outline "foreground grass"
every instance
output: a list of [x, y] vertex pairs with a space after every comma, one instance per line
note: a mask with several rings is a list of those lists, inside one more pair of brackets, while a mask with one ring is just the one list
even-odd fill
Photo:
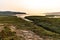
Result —
[[[49, 37], [56, 39], [59, 39], [60, 38], [60, 34], [47, 30], [44, 28], [40, 26], [38, 26], [35, 24], [33, 23], [36, 21], [32, 22], [26, 21], [20, 18], [18, 18], [15, 16], [0, 16], [0, 23], [6, 24], [10, 24], [15, 25], [16, 28], [19, 29], [26, 30], [30, 30], [34, 32], [41, 37], [45, 38], [44, 37], [50, 38]], [[33, 17], [32, 16], [32, 18], [33, 18]], [[35, 21], [35, 18], [34, 19]]]
[[[39, 33], [43, 34], [44, 35], [49, 35], [56, 37], [58, 37], [55, 35], [58, 34], [59, 34], [59, 38], [60, 36], [60, 18], [48, 18], [45, 16], [46, 17], [42, 16], [26, 16], [28, 17], [24, 17], [26, 18], [32, 21], [33, 21], [34, 24], [40, 27], [36, 28], [40, 30]], [[52, 33], [57, 33], [53, 35], [50, 34], [54, 34]], [[42, 31], [43, 30], [45, 31]], [[37, 34], [38, 34], [38, 33], [37, 32]]]

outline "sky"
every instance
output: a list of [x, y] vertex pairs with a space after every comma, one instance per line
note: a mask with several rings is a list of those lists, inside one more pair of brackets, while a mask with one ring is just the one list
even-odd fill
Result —
[[42, 13], [55, 12], [60, 12], [60, 0], [0, 0], [0, 11], [13, 11], [26, 12], [27, 14], [34, 15], [34, 14], [37, 15], [38, 13], [38, 16], [41, 12]]

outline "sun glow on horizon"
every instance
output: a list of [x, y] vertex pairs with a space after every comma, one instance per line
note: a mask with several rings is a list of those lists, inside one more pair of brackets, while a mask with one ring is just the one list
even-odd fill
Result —
[[60, 0], [0, 0], [0, 10], [9, 10], [20, 11], [25, 12], [29, 14], [38, 14], [39, 16], [40, 13], [53, 12], [60, 12]]
[[60, 10], [60, 0], [21, 0], [21, 3], [19, 3], [23, 5], [21, 6], [26, 9], [28, 12], [28, 13], [33, 14], [31, 13], [35, 14], [33, 13], [37, 14], [38, 12], [38, 14], [48, 12], [59, 12]]

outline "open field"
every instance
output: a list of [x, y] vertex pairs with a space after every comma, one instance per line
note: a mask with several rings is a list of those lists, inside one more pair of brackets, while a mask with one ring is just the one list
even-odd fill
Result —
[[[48, 18], [45, 16], [26, 16], [28, 17], [24, 17], [34, 22], [31, 23], [33, 23], [41, 28], [43, 28], [44, 29], [53, 33], [60, 34], [60, 18]], [[48, 34], [50, 35], [52, 33], [49, 34], [49, 32], [48, 33], [44, 33], [44, 34]], [[41, 34], [43, 32], [42, 30]], [[55, 36], [53, 35], [51, 35], [51, 36]], [[45, 31], [44, 30], [44, 32], [45, 32]]]
[[[55, 31], [53, 32], [50, 30], [45, 29], [44, 27], [40, 26], [37, 25], [37, 24], [35, 24], [35, 21], [34, 22], [30, 22], [23, 19], [21, 18], [17, 18], [16, 16], [0, 16], [0, 25], [2, 25], [2, 26], [0, 26], [1, 27], [4, 26], [5, 30], [3, 30], [3, 32], [0, 32], [0, 33], [3, 33], [2, 35], [4, 35], [4, 36], [2, 36], [0, 35], [2, 37], [3, 40], [5, 38], [9, 39], [11, 36], [13, 39], [16, 40], [14, 39], [17, 36], [15, 35], [16, 33], [15, 32], [16, 30], [28, 30], [28, 31], [31, 31], [34, 32], [36, 35], [39, 35], [42, 38], [47, 40], [47, 37], [48, 39], [60, 39], [60, 34], [57, 32], [56, 34]], [[14, 32], [9, 31], [10, 29], [11, 28], [11, 30], [13, 29], [13, 30], [15, 30]], [[19, 37], [17, 37], [16, 39], [19, 40]], [[11, 33], [11, 35], [9, 34], [9, 32]], [[6, 28], [6, 27], [9, 27], [9, 28]], [[36, 19], [34, 18], [34, 20]], [[36, 22], [38, 22], [38, 20]], [[5, 31], [7, 32], [5, 33]], [[15, 29], [17, 29], [15, 30]], [[8, 35], [10, 35], [8, 36]], [[33, 17], [32, 17], [33, 18]], [[11, 27], [12, 27], [12, 28]], [[48, 28], [48, 27], [47, 27]], [[3, 32], [4, 32], [4, 33]], [[5, 33], [5, 34], [4, 33]], [[8, 35], [7, 34], [8, 34]], [[18, 38], [18, 39], [17, 39]]]

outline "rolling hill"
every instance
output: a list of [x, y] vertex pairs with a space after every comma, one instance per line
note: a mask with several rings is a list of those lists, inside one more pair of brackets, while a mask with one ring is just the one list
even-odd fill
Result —
[[[25, 17], [25, 18], [30, 20], [33, 21], [34, 24], [40, 27], [41, 27], [46, 30], [57, 34], [60, 34], [60, 18], [49, 18], [45, 16], [29, 16]], [[46, 35], [45, 32], [44, 34]], [[51, 36], [52, 36], [52, 35], [51, 34]], [[53, 36], [54, 36], [54, 35], [53, 34]]]
[[[18, 18], [16, 16], [0, 16], [0, 38], [4, 40], [6, 39], [6, 40], [10, 40], [11, 39], [11, 40], [13, 39], [16, 40], [16, 39], [19, 40], [19, 38], [22, 38], [18, 36], [16, 37], [16, 31], [18, 34], [17, 29], [19, 31], [19, 30], [27, 30], [27, 31], [31, 31], [34, 32], [36, 35], [39, 35], [42, 39], [46, 39], [47, 40], [47, 39], [59, 39], [59, 36], [60, 34], [49, 31], [43, 28], [44, 28], [36, 25], [36, 24], [33, 23], [33, 22], [31, 22], [24, 20], [22, 18]], [[13, 30], [13, 32], [11, 30]], [[23, 40], [23, 37], [22, 40]], [[24, 34], [26, 34], [24, 33]], [[4, 35], [2, 36], [2, 35]], [[13, 38], [11, 39], [11, 38]], [[12, 28], [11, 27], [12, 27]], [[11, 29], [10, 28], [11, 28]], [[3, 29], [3, 30], [2, 30]], [[15, 30], [15, 31], [14, 31]]]
[[0, 11], [0, 16], [12, 16], [18, 14], [27, 14], [23, 12], [18, 12], [8, 11]]
[[[60, 29], [59, 28], [60, 19], [49, 19], [49, 18], [46, 18], [41, 16], [41, 17], [40, 16], [26, 16], [25, 18], [26, 18], [32, 21], [33, 22], [27, 21], [21, 18], [19, 18], [15, 16], [6, 16], [6, 15], [2, 15], [2, 16], [0, 16], [0, 38], [1, 40], [25, 40], [25, 38], [24, 37], [22, 37], [23, 35], [26, 36], [26, 33], [25, 32], [27, 32], [27, 35], [36, 35], [34, 36], [35, 39], [35, 36], [37, 35], [37, 36], [39, 36], [38, 38], [40, 37], [40, 38], [42, 38], [42, 40], [48, 40], [49, 39], [49, 40], [60, 40], [60, 32], [59, 31]], [[24, 32], [21, 34], [21, 32]], [[22, 36], [19, 35], [22, 35]], [[31, 37], [32, 38], [33, 36]], [[29, 33], [29, 32], [31, 32]], [[57, 26], [58, 26], [58, 27]], [[22, 31], [21, 30], [22, 30]], [[20, 31], [21, 31], [21, 32]], [[29, 36], [30, 37], [30, 36]]]

